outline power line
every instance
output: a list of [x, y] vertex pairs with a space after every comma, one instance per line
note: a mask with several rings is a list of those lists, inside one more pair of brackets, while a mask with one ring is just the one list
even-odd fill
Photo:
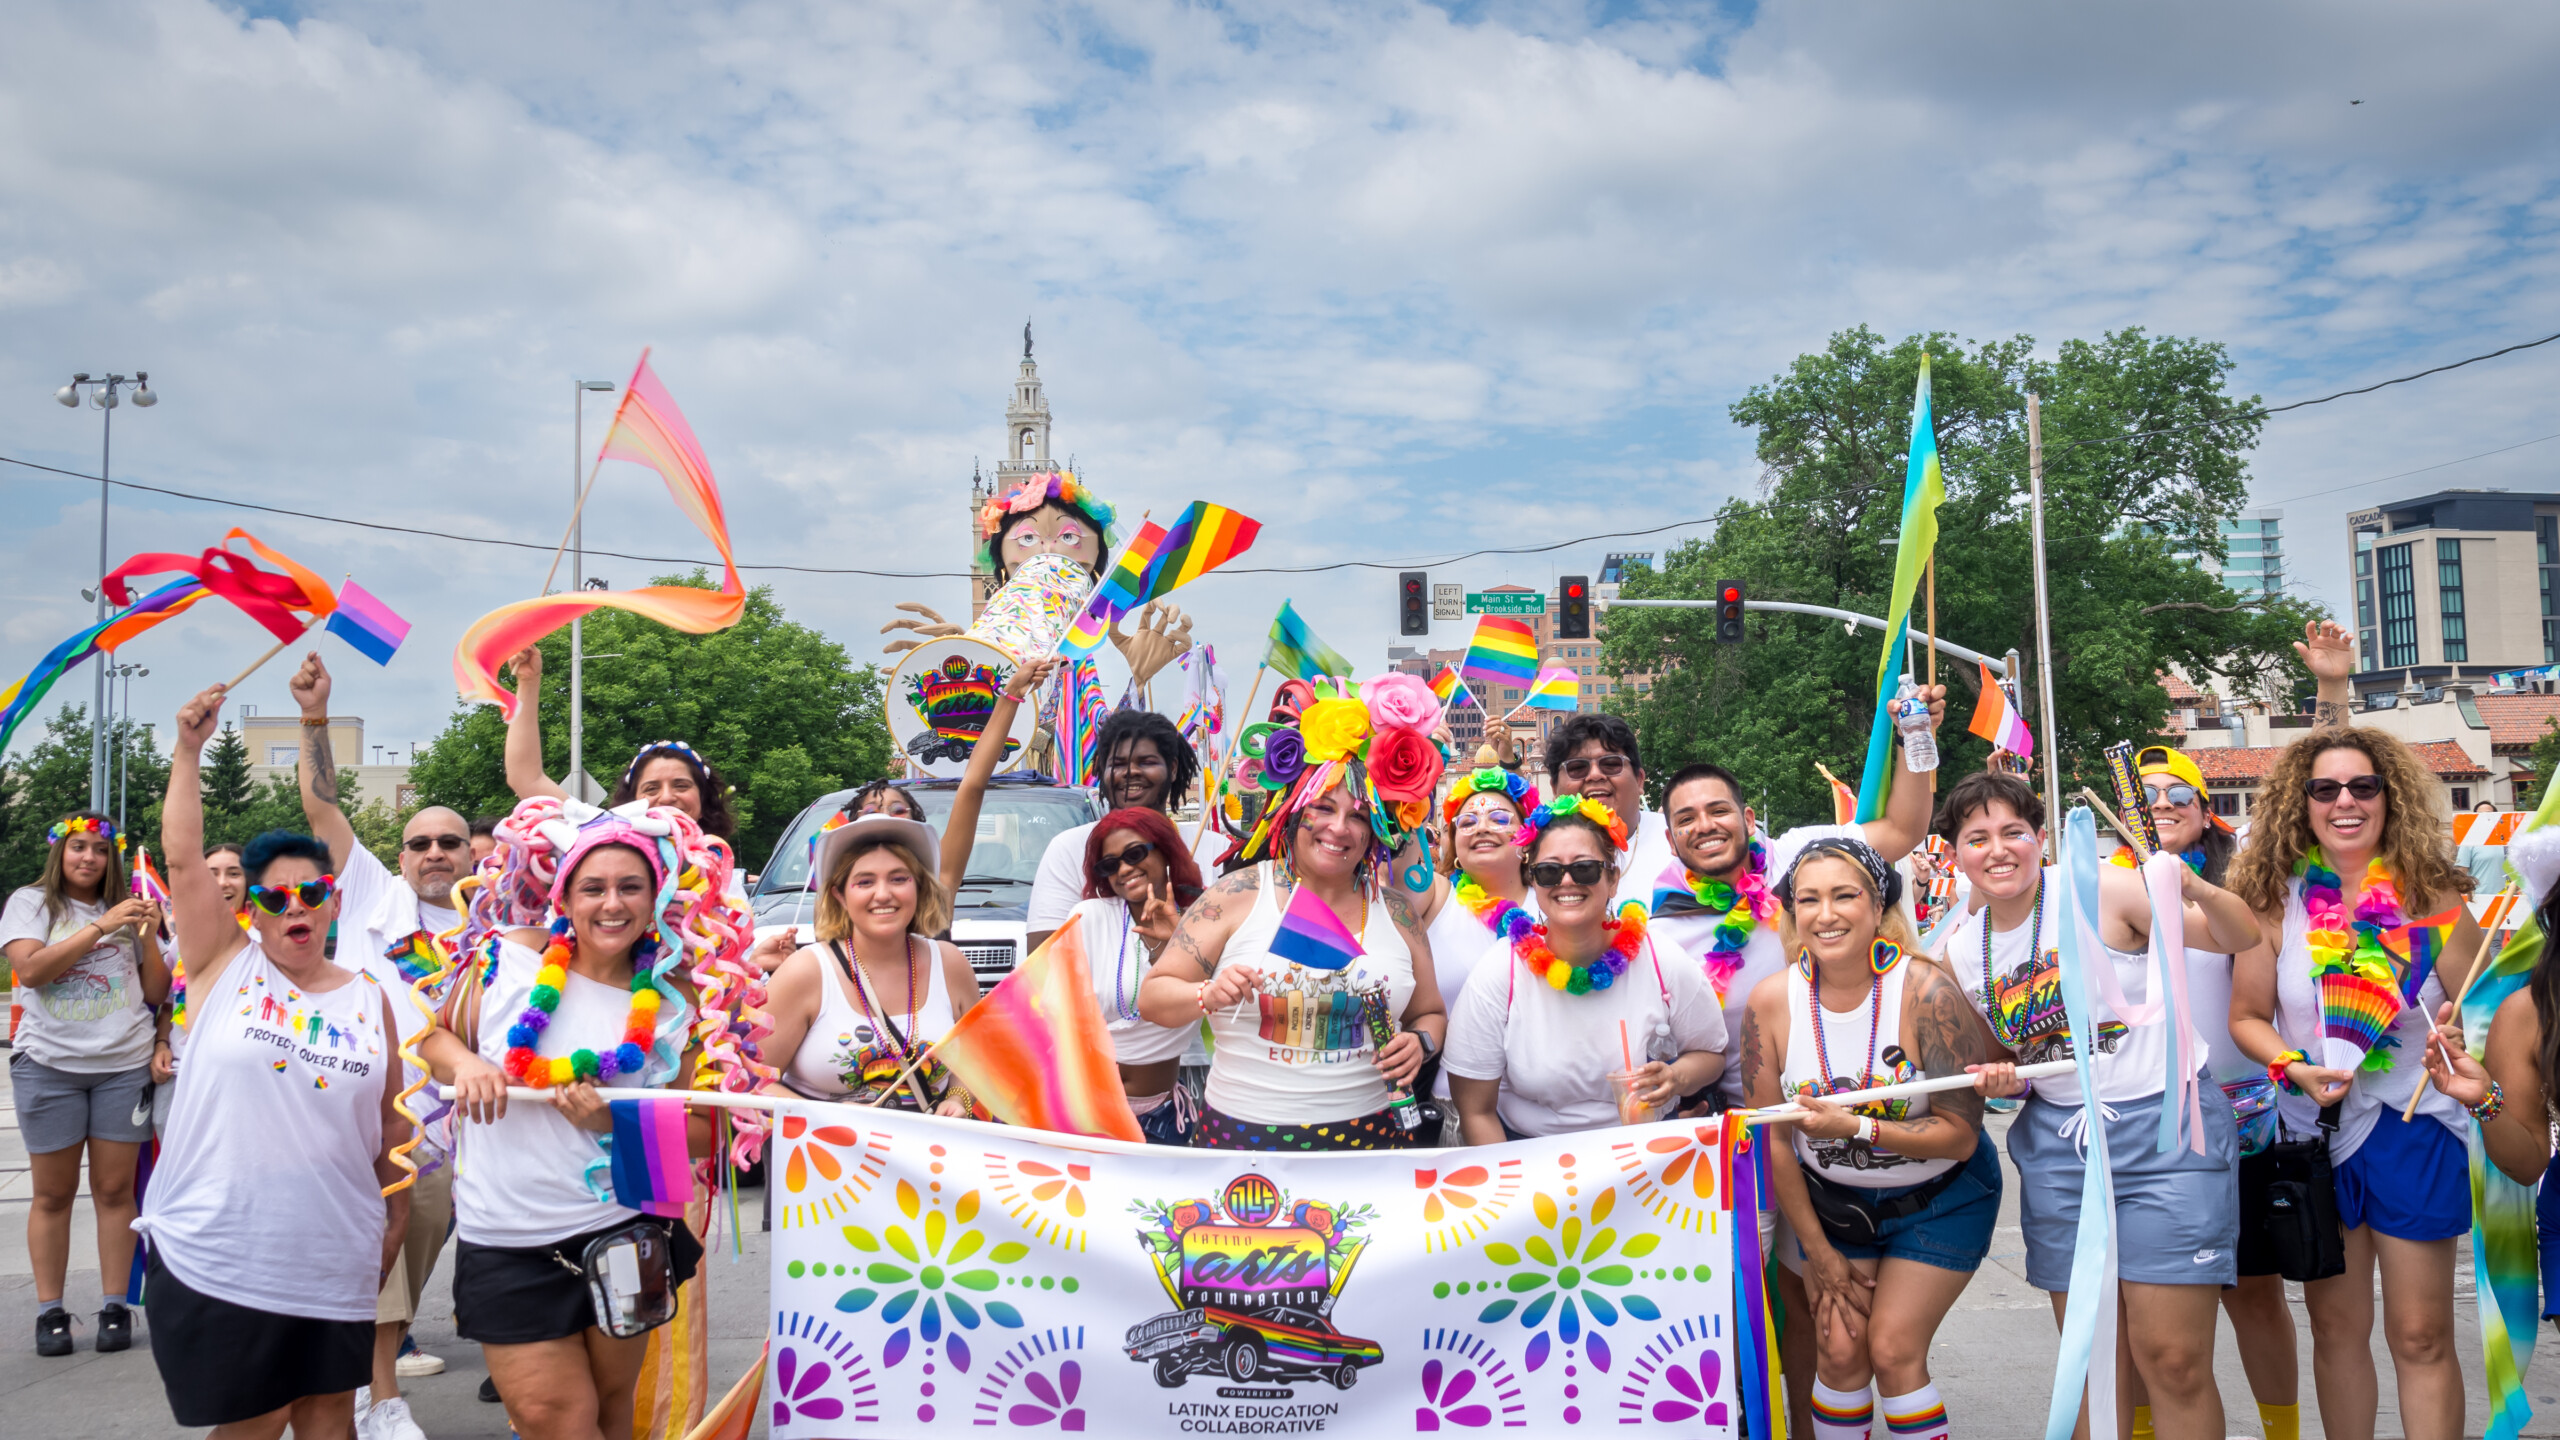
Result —
[[2390, 475], [2326, 488], [2262, 502], [2267, 505], [2282, 505], [2417, 475], [2559, 439], [2560, 432], [2531, 440]]

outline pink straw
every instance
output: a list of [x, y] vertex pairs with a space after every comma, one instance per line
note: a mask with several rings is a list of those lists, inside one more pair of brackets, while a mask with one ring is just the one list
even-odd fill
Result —
[[1626, 1021], [1622, 1018], [1618, 1023], [1622, 1048], [1622, 1057], [1628, 1074], [1633, 1074], [1631, 1047]]

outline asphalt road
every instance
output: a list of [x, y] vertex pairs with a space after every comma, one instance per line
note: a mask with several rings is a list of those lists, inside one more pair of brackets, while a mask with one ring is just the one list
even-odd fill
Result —
[[[29, 1175], [12, 1108], [0, 1108], [0, 1310], [16, 1333], [0, 1337], [0, 1438], [144, 1440], [190, 1434], [171, 1423], [150, 1353], [147, 1320], [138, 1326], [135, 1349], [115, 1356], [94, 1354], [88, 1316], [78, 1328], [81, 1350], [69, 1358], [41, 1359], [33, 1352], [33, 1285], [24, 1237]], [[1941, 1330], [1932, 1363], [1959, 1435], [2029, 1438], [2041, 1434], [2057, 1343], [2047, 1299], [2026, 1284], [2012, 1185], [1991, 1255]], [[423, 1347], [447, 1360], [446, 1372], [406, 1386], [415, 1415], [433, 1440], [502, 1440], [509, 1432], [500, 1407], [478, 1403], [475, 1392], [485, 1372], [475, 1348], [455, 1339], [451, 1317], [449, 1252], [432, 1277], [417, 1332]], [[711, 1282], [711, 1361], [716, 1394], [750, 1362], [762, 1337], [767, 1252], [762, 1235], [749, 1233], [739, 1261], [718, 1252], [707, 1261]], [[2222, 1320], [2216, 1364], [2234, 1437], [2260, 1434], [2227, 1319]], [[2469, 1433], [2477, 1435], [2486, 1411], [2466, 1246], [2458, 1281], [2459, 1347], [2472, 1387]], [[2528, 1379], [2539, 1414], [2526, 1434], [2560, 1438], [2560, 1346], [2546, 1344]], [[75, 1216], [69, 1295], [98, 1295], [94, 1239], [84, 1201]], [[2377, 1334], [2375, 1347], [2382, 1389], [2379, 1435], [2400, 1436], [2389, 1363]], [[2297, 1304], [2298, 1353], [2303, 1374], [2306, 1436], [2322, 1435], [2309, 1394], [2309, 1332]], [[750, 1217], [760, 1209], [760, 1196], [743, 1196]]]

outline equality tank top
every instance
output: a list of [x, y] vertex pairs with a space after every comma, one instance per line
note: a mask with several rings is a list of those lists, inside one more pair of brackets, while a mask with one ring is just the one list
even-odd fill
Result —
[[1315, 969], [1269, 953], [1288, 894], [1266, 861], [1253, 908], [1225, 945], [1220, 965], [1249, 964], [1259, 977], [1243, 1000], [1208, 1016], [1215, 1048], [1203, 1098], [1212, 1109], [1257, 1124], [1308, 1125], [1353, 1119], [1375, 1113], [1388, 1104], [1389, 1089], [1379, 1070], [1362, 1008], [1375, 995], [1398, 1026], [1415, 987], [1410, 949], [1382, 903], [1368, 903], [1365, 924], [1357, 912], [1341, 917], [1359, 925], [1363, 955], [1339, 970]]
[[[1799, 962], [1786, 967], [1789, 1037], [1779, 1080], [1783, 1096], [1826, 1095], [1919, 1079], [1922, 1071], [1901, 1046], [1903, 999], [1910, 959], [1898, 953], [1886, 972], [1876, 977], [1866, 1002], [1845, 1013], [1818, 1006], [1807, 964]], [[1897, 1154], [1881, 1143], [1848, 1138], [1812, 1138], [1793, 1125], [1796, 1156], [1835, 1184], [1876, 1189], [1910, 1186], [1930, 1180], [1961, 1162], [1945, 1158], [1926, 1159]], [[1868, 1103], [1856, 1107], [1856, 1113], [1885, 1121], [1912, 1120], [1929, 1113], [1927, 1095]]]

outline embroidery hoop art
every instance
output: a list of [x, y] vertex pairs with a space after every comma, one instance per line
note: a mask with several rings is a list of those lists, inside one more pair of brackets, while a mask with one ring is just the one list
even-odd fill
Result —
[[[904, 654], [887, 678], [882, 708], [900, 753], [924, 775], [950, 779], [962, 775], [999, 692], [1023, 662], [1050, 654], [1094, 584], [1082, 565], [1068, 556], [1044, 554], [1026, 560], [965, 635], [926, 640]], [[1018, 706], [1009, 738], [1016, 745], [1026, 741], [1038, 724], [1037, 705]]]

